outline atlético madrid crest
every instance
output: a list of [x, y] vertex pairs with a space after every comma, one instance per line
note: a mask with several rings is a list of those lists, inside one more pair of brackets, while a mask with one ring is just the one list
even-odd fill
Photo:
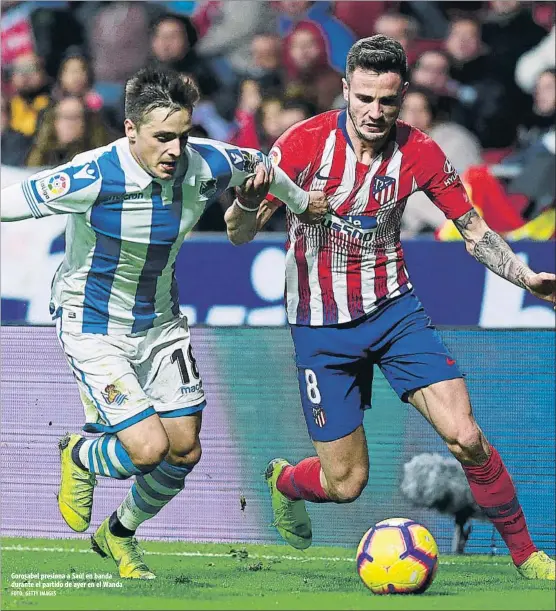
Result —
[[377, 202], [381, 205], [388, 204], [394, 198], [396, 185], [396, 181], [394, 178], [387, 176], [374, 176], [372, 184], [372, 195]]
[[326, 423], [326, 416], [323, 408], [319, 405], [315, 406], [312, 406], [312, 412], [314, 420], [316, 424], [319, 428], [323, 428]]

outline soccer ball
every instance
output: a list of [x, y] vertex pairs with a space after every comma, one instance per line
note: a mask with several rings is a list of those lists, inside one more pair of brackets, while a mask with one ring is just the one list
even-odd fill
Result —
[[424, 592], [432, 583], [437, 569], [438, 559], [438, 548], [433, 536], [425, 527], [409, 519], [403, 518], [393, 518], [379, 522], [364, 534], [357, 549], [357, 567], [358, 573], [364, 584], [375, 594], [416, 594]]

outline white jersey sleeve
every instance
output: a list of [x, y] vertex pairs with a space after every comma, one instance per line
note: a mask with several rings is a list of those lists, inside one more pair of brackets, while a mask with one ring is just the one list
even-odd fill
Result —
[[[190, 144], [204, 159], [209, 165], [215, 181], [214, 193], [217, 196], [227, 188], [241, 185], [246, 179], [254, 174], [259, 163], [263, 163], [269, 170], [272, 164], [269, 157], [256, 149], [242, 148], [214, 140], [191, 138]], [[309, 199], [308, 193], [299, 188], [280, 168], [275, 167], [275, 177], [269, 191], [283, 201], [296, 213], [303, 212], [307, 207]]]
[[68, 163], [33, 175], [19, 185], [30, 210], [34, 217], [38, 218], [55, 214], [84, 213], [94, 204], [101, 190], [102, 179], [97, 159], [82, 153]]

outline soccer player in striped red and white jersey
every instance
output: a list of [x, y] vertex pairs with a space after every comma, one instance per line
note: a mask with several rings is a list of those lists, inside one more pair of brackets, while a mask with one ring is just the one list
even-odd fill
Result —
[[[556, 275], [534, 272], [521, 262], [499, 235], [492, 231], [474, 210], [457, 173], [440, 148], [422, 132], [397, 119], [407, 87], [407, 60], [401, 44], [385, 36], [375, 36], [357, 41], [348, 54], [344, 87], [347, 110], [327, 112], [293, 126], [277, 141], [270, 153], [271, 159], [305, 190], [324, 190], [331, 208], [321, 223], [310, 224], [306, 218], [287, 212], [288, 228], [286, 263], [286, 307], [295, 348], [301, 397], [308, 429], [318, 455], [291, 466], [285, 459], [272, 460], [266, 471], [277, 529], [287, 542], [300, 549], [310, 546], [312, 539], [311, 523], [303, 501], [344, 503], [357, 499], [367, 483], [369, 462], [363, 423], [364, 410], [370, 407], [373, 366], [377, 364], [401, 399], [414, 405], [436, 430], [463, 467], [475, 499], [500, 532], [520, 573], [525, 577], [555, 580], [555, 562], [533, 544], [511, 479], [497, 451], [488, 442], [474, 418], [463, 377], [413, 291], [400, 242], [400, 221], [408, 196], [420, 189], [455, 223], [464, 238], [468, 252], [496, 274], [546, 300], [556, 302]], [[269, 197], [260, 204], [258, 218], [228, 233], [234, 242], [248, 241], [281, 203]]]

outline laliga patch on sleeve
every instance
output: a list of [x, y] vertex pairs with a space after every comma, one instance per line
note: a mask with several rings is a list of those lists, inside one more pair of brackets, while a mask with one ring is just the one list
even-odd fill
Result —
[[47, 203], [83, 189], [89, 186], [95, 182], [100, 178], [100, 171], [97, 162], [93, 161], [77, 166], [71, 166], [65, 167], [63, 171], [56, 171], [36, 179], [30, 179], [29, 182], [31, 188], [37, 202]]
[[270, 151], [268, 155], [269, 158], [273, 166], [274, 165], [279, 165], [281, 160], [281, 150], [277, 147], [273, 147]]

